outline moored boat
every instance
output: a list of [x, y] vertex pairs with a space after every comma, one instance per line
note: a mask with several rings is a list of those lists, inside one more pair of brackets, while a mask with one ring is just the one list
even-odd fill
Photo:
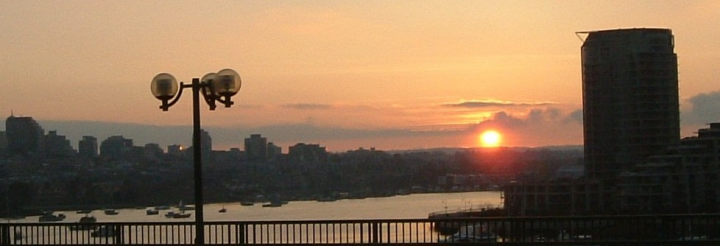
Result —
[[61, 221], [65, 219], [66, 217], [65, 215], [61, 213], [56, 215], [52, 212], [45, 212], [45, 213], [41, 215], [38, 219], [39, 222], [52, 222]]

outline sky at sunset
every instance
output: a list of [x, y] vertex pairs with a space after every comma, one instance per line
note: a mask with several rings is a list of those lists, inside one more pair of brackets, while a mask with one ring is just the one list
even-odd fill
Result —
[[580, 66], [581, 37], [575, 34], [580, 31], [644, 27], [673, 29], [679, 66], [682, 136], [690, 136], [706, 124], [720, 119], [720, 0], [682, 1], [514, 1], [510, 0], [466, 1], [376, 1], [372, 0], [324, 1], [154, 1], [66, 0], [60, 1], [0, 0], [0, 112], [6, 116], [32, 116], [45, 128], [67, 136], [75, 146], [83, 135], [95, 135], [100, 141], [114, 134], [133, 139], [136, 145], [150, 143], [190, 145], [192, 114], [189, 92], [165, 113], [150, 92], [150, 80], [158, 73], [167, 72], [184, 82], [224, 68], [236, 69], [244, 80], [233, 107], [210, 111], [202, 104], [202, 125], [212, 135], [214, 149], [243, 148], [242, 139], [256, 132], [286, 149], [298, 142], [319, 144], [333, 151], [373, 147], [386, 150], [443, 147], [480, 147], [481, 132], [495, 129], [501, 136], [501, 146], [582, 145], [582, 90]]

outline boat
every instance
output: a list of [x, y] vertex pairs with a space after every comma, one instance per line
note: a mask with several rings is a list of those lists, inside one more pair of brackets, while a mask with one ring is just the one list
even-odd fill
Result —
[[117, 210], [113, 209], [105, 209], [104, 212], [106, 215], [117, 215], [119, 212]]
[[95, 217], [91, 216], [85, 216], [81, 218], [80, 217], [79, 223], [96, 223], [97, 221], [97, 219]]
[[173, 218], [189, 218], [191, 215], [191, 213], [178, 213], [174, 214]]
[[146, 211], [146, 215], [158, 215], [159, 213], [159, 211], [155, 209], [147, 209]]
[[187, 213], [181, 212], [182, 213], [177, 213], [173, 211], [168, 211], [165, 215], [166, 218], [187, 218], [191, 216], [191, 213]]
[[41, 215], [38, 219], [39, 222], [52, 222], [61, 221], [65, 219], [66, 217], [65, 215], [61, 213], [56, 215], [51, 212], [45, 212], [45, 213]]
[[94, 230], [96, 227], [95, 223], [98, 222], [96, 218], [92, 216], [87, 215], [83, 217], [82, 217], [76, 225], [71, 225], [70, 228], [72, 230]]
[[167, 212], [166, 212], [164, 216], [167, 218], [173, 218], [176, 213], [173, 211], [169, 211]]
[[242, 201], [240, 202], [242, 206], [253, 206], [254, 204], [254, 202], [252, 201]]
[[283, 205], [283, 203], [279, 201], [273, 201], [269, 203], [267, 203], [262, 205], [262, 207], [279, 207]]
[[217, 212], [221, 213], [225, 213], [227, 211], [226, 208], [225, 209], [224, 207]]

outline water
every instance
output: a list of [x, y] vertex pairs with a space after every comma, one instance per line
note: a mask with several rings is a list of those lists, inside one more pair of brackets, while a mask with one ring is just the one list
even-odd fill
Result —
[[[418, 219], [427, 218], [429, 213], [448, 210], [449, 211], [461, 209], [497, 207], [501, 204], [500, 192], [465, 192], [463, 193], [432, 193], [376, 198], [354, 199], [346, 199], [329, 202], [305, 201], [292, 201], [279, 207], [263, 207], [258, 202], [253, 206], [241, 206], [239, 202], [234, 203], [206, 204], [204, 208], [204, 220], [209, 221], [272, 221], [305, 220], [366, 219]], [[189, 218], [179, 219], [164, 218], [165, 211], [160, 211], [160, 215], [146, 215], [145, 209], [119, 209], [117, 215], [105, 215], [102, 210], [96, 210], [91, 213], [100, 222], [151, 222], [174, 221], [194, 221], [194, 213], [192, 209], [186, 212], [193, 213]], [[84, 214], [78, 214], [74, 211], [56, 211], [67, 216], [63, 222], [78, 222]], [[11, 223], [16, 222], [38, 222], [38, 216], [32, 216], [21, 219], [8, 221]], [[226, 213], [217, 212], [223, 208], [227, 209]]]

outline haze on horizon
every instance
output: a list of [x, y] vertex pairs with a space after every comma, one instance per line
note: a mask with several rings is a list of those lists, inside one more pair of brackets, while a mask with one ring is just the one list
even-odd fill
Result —
[[709, 122], [720, 121], [720, 62], [719, 1], [710, 0], [686, 1], [500, 1], [381, 1], [377, 0], [327, 1], [111, 1], [107, 0], [91, 1], [20, 1], [0, 0], [0, 80], [3, 86], [0, 95], [0, 112], [7, 116], [32, 116], [47, 130], [57, 130], [75, 145], [82, 135], [94, 135], [100, 140], [115, 134], [134, 139], [136, 145], [152, 142], [166, 144], [190, 144], [191, 99], [187, 94], [166, 113], [149, 91], [150, 80], [158, 73], [167, 72], [184, 82], [227, 67], [237, 70], [243, 78], [243, 87], [234, 99], [236, 106], [211, 112], [202, 104], [202, 124], [211, 134], [215, 148], [242, 147], [242, 139], [257, 132], [284, 148], [295, 143], [317, 143], [333, 151], [364, 148], [397, 149], [480, 146], [479, 135], [486, 130], [497, 130], [502, 136], [502, 146], [582, 145], [582, 101], [580, 59], [581, 40], [574, 34], [579, 31], [652, 27], [672, 29], [679, 62], [682, 136], [689, 136]]

